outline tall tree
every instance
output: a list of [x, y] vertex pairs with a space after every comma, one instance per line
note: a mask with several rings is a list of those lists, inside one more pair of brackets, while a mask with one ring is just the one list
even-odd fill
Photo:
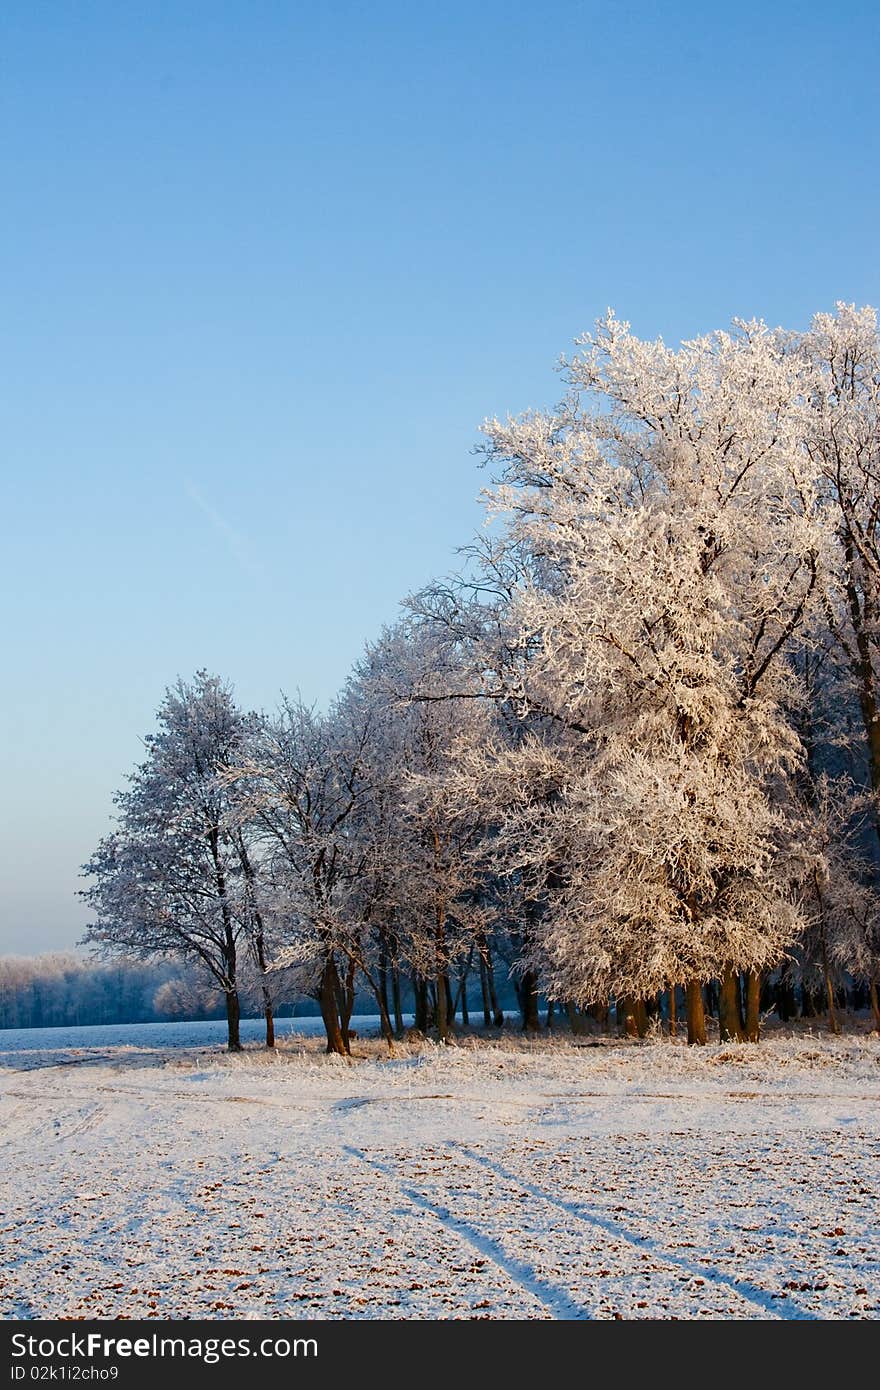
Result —
[[[837, 601], [829, 605], [830, 627], [848, 666], [863, 727], [870, 783], [880, 808], [880, 341], [875, 310], [839, 303], [835, 314], [817, 314], [808, 333], [795, 341], [812, 369], [808, 407], [805, 411], [804, 437], [809, 454], [823, 480], [827, 503], [838, 544], [836, 559]], [[873, 818], [880, 838], [880, 809]]]
[[[801, 432], [806, 370], [781, 337], [753, 323], [669, 350], [661, 343], [642, 343], [610, 315], [567, 367], [572, 392], [556, 413], [488, 424], [488, 453], [500, 476], [491, 498], [515, 550], [531, 549], [543, 577], [513, 587], [510, 623], [529, 659], [510, 664], [510, 694], [524, 714], [538, 714], [565, 734], [538, 756], [556, 761], [552, 780], [564, 790], [548, 808], [521, 805], [508, 820], [507, 838], [538, 864], [564, 866], [564, 888], [545, 917], [537, 953], [558, 996], [588, 1003], [609, 992], [640, 997], [677, 982], [686, 986], [691, 1042], [706, 1038], [699, 984], [715, 976], [728, 986], [734, 972], [769, 965], [802, 925], [792, 884], [798, 814], [792, 773], [802, 753], [787, 712], [796, 688], [789, 658], [816, 606], [829, 542]], [[527, 740], [520, 756], [535, 761], [535, 746]]]

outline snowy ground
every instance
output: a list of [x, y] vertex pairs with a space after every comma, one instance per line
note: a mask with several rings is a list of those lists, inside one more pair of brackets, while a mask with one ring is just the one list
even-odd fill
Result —
[[880, 1316], [880, 1040], [865, 1036], [836, 1039], [801, 1034], [760, 1044], [692, 1049], [667, 1042], [590, 1045], [508, 1042], [401, 1048], [393, 1060], [367, 1042], [353, 1063], [322, 1056], [318, 1039], [290, 1038], [275, 1058], [255, 1050], [234, 1058], [213, 1047], [16, 1050], [0, 1054], [3, 1194], [0, 1218], [0, 1312], [6, 1317], [144, 1317], [843, 1318]]

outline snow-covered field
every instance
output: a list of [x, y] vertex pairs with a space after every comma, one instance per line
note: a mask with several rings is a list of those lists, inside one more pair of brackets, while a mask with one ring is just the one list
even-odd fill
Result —
[[1, 1054], [2, 1167], [0, 1310], [6, 1318], [62, 1317], [629, 1318], [635, 1317], [842, 1318], [880, 1315], [880, 1040], [773, 1035], [758, 1047], [713, 1045], [701, 1050], [670, 1043], [460, 1042], [457, 1046], [401, 1045], [391, 1060], [369, 1041], [351, 1063], [322, 1055], [318, 1038], [289, 1037], [274, 1058], [256, 1049], [234, 1057], [213, 1046], [16, 1047]]

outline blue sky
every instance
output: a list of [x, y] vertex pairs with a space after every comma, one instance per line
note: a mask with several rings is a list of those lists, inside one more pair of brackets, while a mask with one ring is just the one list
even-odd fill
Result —
[[325, 703], [404, 594], [446, 570], [481, 519], [476, 497], [485, 480], [471, 452], [484, 416], [554, 403], [561, 390], [554, 363], [609, 304], [641, 334], [674, 341], [750, 315], [796, 327], [840, 299], [878, 304], [878, 5], [856, 0], [841, 10], [815, 3], [404, 3], [46, 3], [5, 0], [0, 17], [2, 371], [0, 375], [4, 623], [1, 950], [27, 952], [73, 944], [83, 927], [76, 871], [109, 826], [112, 793], [135, 762], [166, 684], [204, 665], [232, 680], [243, 704], [269, 707], [282, 688]]

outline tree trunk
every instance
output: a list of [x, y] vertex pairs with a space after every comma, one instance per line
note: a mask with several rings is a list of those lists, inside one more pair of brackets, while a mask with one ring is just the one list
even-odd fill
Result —
[[378, 971], [378, 1001], [380, 1009], [380, 1018], [383, 1014], [387, 1019], [390, 1013], [388, 995], [388, 961], [387, 952], [383, 944], [379, 954]]
[[878, 999], [878, 989], [876, 976], [871, 978], [869, 986], [869, 995], [875, 1024], [874, 1031], [880, 1034], [880, 999]]
[[350, 1024], [354, 1006], [355, 992], [354, 984], [356, 973], [356, 964], [352, 958], [347, 961], [344, 982], [338, 980], [339, 1008], [339, 1021], [347, 1055], [350, 1055]]
[[745, 1039], [752, 1043], [758, 1043], [760, 1035], [760, 1009], [761, 975], [759, 971], [753, 969], [746, 972], [745, 983], [745, 999], [746, 1003], [745, 1018]]
[[617, 1005], [618, 1021], [627, 1036], [642, 1038], [646, 1036], [649, 1030], [649, 1019], [644, 999], [629, 995], [618, 997]]
[[489, 1028], [491, 1021], [490, 1003], [487, 980], [486, 964], [482, 949], [479, 952], [479, 967], [484, 1027]]
[[274, 1049], [275, 1043], [274, 1017], [271, 993], [265, 982], [266, 972], [266, 964], [263, 929], [260, 921], [255, 938], [254, 948], [258, 967], [261, 972], [261, 989], [266, 1032], [266, 1040], [265, 1045], [267, 1049]]
[[[540, 876], [536, 872], [526, 871], [523, 876], [524, 897], [521, 930], [522, 955], [526, 959], [531, 957], [537, 930], [543, 911], [542, 892], [538, 885]], [[528, 1033], [539, 1033], [541, 1028], [538, 1003], [538, 977], [534, 970], [526, 969], [518, 978], [516, 984], [517, 997], [520, 1009], [522, 1031]], [[545, 877], [545, 886], [555, 877], [552, 868]]]
[[460, 1007], [462, 1018], [462, 1027], [469, 1027], [469, 1015], [467, 993], [467, 984], [472, 964], [474, 948], [472, 944], [467, 959], [463, 962], [459, 972], [458, 986], [451, 1012], [453, 1021]]
[[552, 1031], [553, 1027], [554, 1009], [554, 999], [548, 999], [547, 1002], [545, 1025], [548, 1031]]
[[504, 1016], [503, 1011], [499, 1006], [495, 987], [494, 970], [490, 949], [487, 942], [485, 949], [485, 963], [489, 996], [494, 1026], [500, 1029], [504, 1023]]
[[740, 1011], [739, 982], [737, 972], [728, 964], [723, 970], [720, 981], [719, 998], [719, 1032], [721, 1041], [744, 1041], [744, 1029]]
[[[827, 950], [825, 935], [824, 921], [820, 921], [820, 941], [823, 972], [828, 1008], [829, 1027], [831, 1032], [836, 1035], [841, 1032], [835, 1010], [834, 988], [832, 982]], [[822, 900], [820, 895], [820, 914], [822, 911]]]
[[834, 990], [827, 963], [824, 966], [824, 976], [828, 1007], [829, 1029], [834, 1035], [839, 1035], [841, 1031], [835, 1010]]
[[262, 985], [263, 1009], [265, 1021], [266, 1037], [265, 1045], [267, 1049], [274, 1049], [275, 1045], [275, 1037], [273, 1007], [270, 993], [267, 987]]
[[238, 993], [235, 988], [230, 988], [225, 991], [225, 1000], [228, 1030], [228, 1051], [233, 1052], [242, 1051], [240, 1035], [240, 1002]]
[[380, 1026], [382, 1035], [388, 1047], [390, 1053], [394, 1054], [394, 1036], [386, 1003], [379, 997], [380, 1019]]
[[594, 1004], [586, 1006], [584, 1011], [587, 1016], [595, 1022], [598, 1031], [607, 1033], [609, 1029], [609, 1005], [606, 998]]
[[649, 1030], [649, 1017], [646, 1005], [646, 1001], [642, 998], [637, 998], [634, 1002], [634, 1009], [636, 1022], [637, 1034], [640, 1038], [647, 1037]]
[[618, 1025], [620, 1030], [626, 1035], [632, 1037], [638, 1036], [638, 1032], [635, 1014], [635, 1010], [633, 997], [629, 995], [618, 996], [617, 1005]]
[[717, 998], [718, 991], [715, 981], [711, 980], [706, 983], [704, 994], [704, 1010], [711, 1017], [715, 1017], [718, 1011]]
[[448, 1011], [448, 982], [444, 973], [437, 976], [436, 987], [436, 1024], [438, 1036], [444, 1043], [448, 1041], [450, 1030]]
[[689, 1045], [705, 1045], [707, 1040], [706, 1022], [701, 982], [695, 980], [687, 981], [685, 989], [687, 1025], [687, 1039]]
[[565, 1003], [566, 1012], [570, 1027], [573, 1035], [577, 1036], [582, 1034], [586, 1031], [580, 1011], [573, 1001], [568, 1000]]
[[668, 990], [669, 1014], [669, 1031], [670, 1037], [677, 1037], [677, 1008], [676, 985], [671, 983]]
[[339, 1022], [338, 1005], [338, 978], [334, 959], [332, 953], [326, 957], [320, 983], [319, 1002], [327, 1040], [326, 1052], [345, 1056], [350, 1052]]
[[413, 980], [414, 1004], [414, 1026], [416, 1030], [424, 1034], [428, 1029], [428, 982], [421, 977], [415, 976]]
[[[447, 1043], [450, 1032], [450, 1012], [452, 1003], [448, 977], [448, 965], [445, 947], [446, 896], [441, 892], [436, 895], [434, 906], [435, 928], [436, 1005], [435, 1018], [438, 1036], [442, 1042]], [[435, 857], [439, 855], [439, 837], [435, 831], [433, 836], [435, 849]]]
[[237, 957], [236, 936], [228, 898], [225, 872], [222, 866], [219, 849], [219, 834], [216, 824], [212, 826], [206, 838], [211, 852], [224, 929], [224, 943], [222, 949], [224, 972], [224, 985], [228, 1030], [228, 1051], [241, 1051], [240, 1028], [240, 1002], [237, 989]]
[[267, 968], [263, 917], [259, 909], [256, 888], [256, 875], [248, 853], [243, 834], [239, 831], [235, 837], [240, 861], [244, 873], [252, 918], [253, 944], [253, 953], [258, 968], [261, 974], [261, 989], [266, 1030], [266, 1049], [274, 1049], [275, 1043], [274, 1016], [270, 990], [265, 983]]
[[398, 1037], [402, 1036], [404, 1029], [402, 1010], [401, 992], [399, 971], [396, 964], [392, 962], [391, 971], [391, 984], [395, 1026], [395, 1032]]
[[532, 971], [525, 971], [521, 978], [519, 995], [522, 1018], [522, 1030], [528, 1032], [540, 1032], [540, 1023], [538, 1007], [538, 1000], [537, 975]]

